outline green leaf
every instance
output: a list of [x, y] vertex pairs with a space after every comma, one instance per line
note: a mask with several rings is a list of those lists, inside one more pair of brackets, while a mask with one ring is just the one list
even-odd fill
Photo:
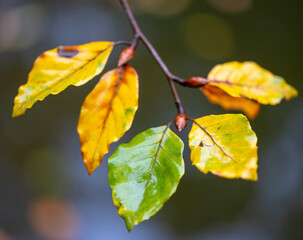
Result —
[[223, 115], [213, 115], [207, 116], [194, 120], [193, 126], [189, 134], [189, 145], [191, 152], [191, 161], [198, 169], [204, 173], [212, 172], [212, 173], [221, 177], [232, 178], [239, 178], [256, 181], [257, 179], [257, 145], [256, 147], [257, 138], [254, 132], [253, 132], [247, 119], [243, 114], [225, 114]]
[[161, 209], [163, 205], [171, 196], [175, 192], [179, 182], [184, 173], [184, 162], [182, 157], [183, 149], [183, 143], [180, 138], [173, 133], [167, 125], [149, 129], [139, 134], [129, 143], [120, 145], [108, 161], [109, 173], [109, 183], [113, 191], [113, 201], [118, 210], [119, 215], [123, 218], [129, 231], [136, 225], [156, 214]]

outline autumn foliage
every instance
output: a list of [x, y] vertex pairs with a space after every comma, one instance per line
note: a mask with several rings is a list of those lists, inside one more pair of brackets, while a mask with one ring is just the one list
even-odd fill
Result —
[[[110, 144], [119, 140], [131, 126], [138, 108], [139, 86], [139, 79], [135, 69], [128, 64], [135, 57], [135, 53], [138, 42], [142, 41], [158, 63], [167, 77], [176, 101], [178, 113], [174, 120], [177, 129], [181, 131], [187, 126], [188, 122], [192, 122], [192, 128], [189, 134], [189, 147], [191, 151], [191, 161], [201, 172], [206, 173], [210, 172], [220, 177], [241, 179], [257, 181], [257, 138], [251, 127], [247, 118], [241, 114], [208, 115], [195, 120], [186, 114], [174, 85], [176, 83], [201, 91], [211, 103], [218, 104], [227, 110], [238, 110], [246, 114], [252, 120], [258, 115], [261, 104], [277, 105], [283, 99], [288, 100], [299, 93], [281, 77], [275, 75], [253, 62], [230, 62], [217, 65], [210, 72], [207, 77], [189, 77], [185, 79], [172, 75], [151, 44], [141, 31], [136, 22], [125, 0], [120, 1], [126, 12], [134, 29], [134, 38], [131, 43], [117, 42], [96, 42], [75, 46], [61, 46], [43, 53], [37, 59], [25, 85], [21, 86], [14, 102], [13, 117], [22, 115], [37, 102], [52, 94], [56, 95], [71, 85], [80, 86], [86, 83], [102, 72], [113, 49], [116, 45], [126, 44], [126, 48], [122, 52], [117, 67], [103, 75], [95, 87], [87, 97], [82, 105], [77, 129], [80, 137], [83, 160], [89, 174], [93, 172], [102, 162], [105, 155], [109, 152]], [[171, 129], [171, 122], [166, 125], [149, 129], [139, 134], [128, 143], [120, 145], [108, 160], [109, 183], [113, 191], [113, 200], [120, 216], [125, 220], [128, 230], [157, 213], [176, 190], [179, 182], [184, 173], [183, 142]]]

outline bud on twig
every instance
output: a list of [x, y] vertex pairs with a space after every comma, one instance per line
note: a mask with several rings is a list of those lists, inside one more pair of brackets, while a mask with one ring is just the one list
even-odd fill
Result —
[[201, 77], [192, 77], [190, 78], [185, 81], [185, 85], [189, 87], [196, 88], [197, 88], [201, 87], [208, 83], [208, 79]]
[[135, 53], [135, 47], [131, 45], [132, 46], [127, 47], [121, 54], [119, 59], [118, 66], [119, 67], [129, 62], [133, 57]]
[[187, 123], [187, 118], [186, 114], [179, 114], [175, 119], [175, 125], [179, 132], [180, 132], [186, 127]]

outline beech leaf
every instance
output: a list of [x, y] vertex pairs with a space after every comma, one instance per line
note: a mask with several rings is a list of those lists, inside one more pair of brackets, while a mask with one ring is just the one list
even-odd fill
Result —
[[[298, 91], [291, 86], [290, 87], [282, 77], [273, 75], [272, 73], [253, 62], [244, 62], [242, 63], [234, 61], [215, 66], [210, 72], [208, 76], [208, 83], [205, 85], [211, 85], [221, 89], [232, 97], [253, 99], [261, 104], [268, 104], [275, 105], [281, 102], [284, 97], [287, 100], [298, 95]], [[218, 103], [222, 105], [222, 102], [216, 102]]]
[[129, 143], [125, 144], [121, 144], [110, 158], [108, 162], [109, 172], [109, 183], [113, 191], [113, 198], [114, 204], [118, 209], [118, 213], [125, 221], [129, 231], [136, 225], [156, 214], [161, 209], [163, 205], [172, 195], [175, 192], [180, 180], [184, 173], [184, 162], [182, 156], [184, 146], [180, 138], [171, 131], [167, 125], [149, 129], [139, 134]]
[[39, 100], [41, 101], [50, 94], [56, 95], [71, 85], [78, 86], [83, 85], [97, 75], [103, 70], [105, 65], [112, 50], [114, 43], [112, 42], [92, 42], [87, 44], [75, 46], [62, 46], [45, 52], [37, 58], [29, 75], [27, 83], [19, 88], [19, 90], [14, 102], [13, 117], [21, 115], [25, 113], [26, 109], [31, 108], [35, 102]]
[[104, 155], [108, 153], [110, 144], [119, 140], [130, 127], [133, 121], [135, 113], [138, 108], [138, 76], [135, 70], [130, 65], [126, 65], [106, 73], [85, 100], [82, 106], [78, 126], [78, 131], [81, 143], [81, 150], [86, 168], [87, 168], [89, 175], [97, 168], [102, 161]]
[[224, 91], [218, 87], [208, 84], [203, 87], [200, 88], [201, 90], [211, 103], [216, 104], [218, 104], [226, 110], [239, 110], [244, 112], [250, 119], [254, 119], [258, 114], [260, 110], [260, 104], [252, 100], [246, 99], [248, 98], [238, 97], [233, 97], [228, 94]]
[[239, 178], [256, 181], [257, 179], [257, 138], [245, 116], [241, 114], [225, 114], [223, 115], [212, 115], [193, 120], [194, 122], [191, 130], [189, 134], [189, 145], [191, 152], [191, 161], [199, 170], [206, 174], [206, 173], [210, 172], [221, 177], [230, 178]]

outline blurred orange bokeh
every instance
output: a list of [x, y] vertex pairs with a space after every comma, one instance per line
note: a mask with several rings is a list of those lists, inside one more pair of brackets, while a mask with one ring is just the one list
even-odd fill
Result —
[[28, 216], [29, 222], [33, 229], [39, 237], [50, 239], [59, 240], [74, 239], [80, 233], [81, 225], [80, 217], [77, 211], [74, 206], [70, 203], [62, 199], [53, 197], [40, 197], [33, 200], [28, 207]]

